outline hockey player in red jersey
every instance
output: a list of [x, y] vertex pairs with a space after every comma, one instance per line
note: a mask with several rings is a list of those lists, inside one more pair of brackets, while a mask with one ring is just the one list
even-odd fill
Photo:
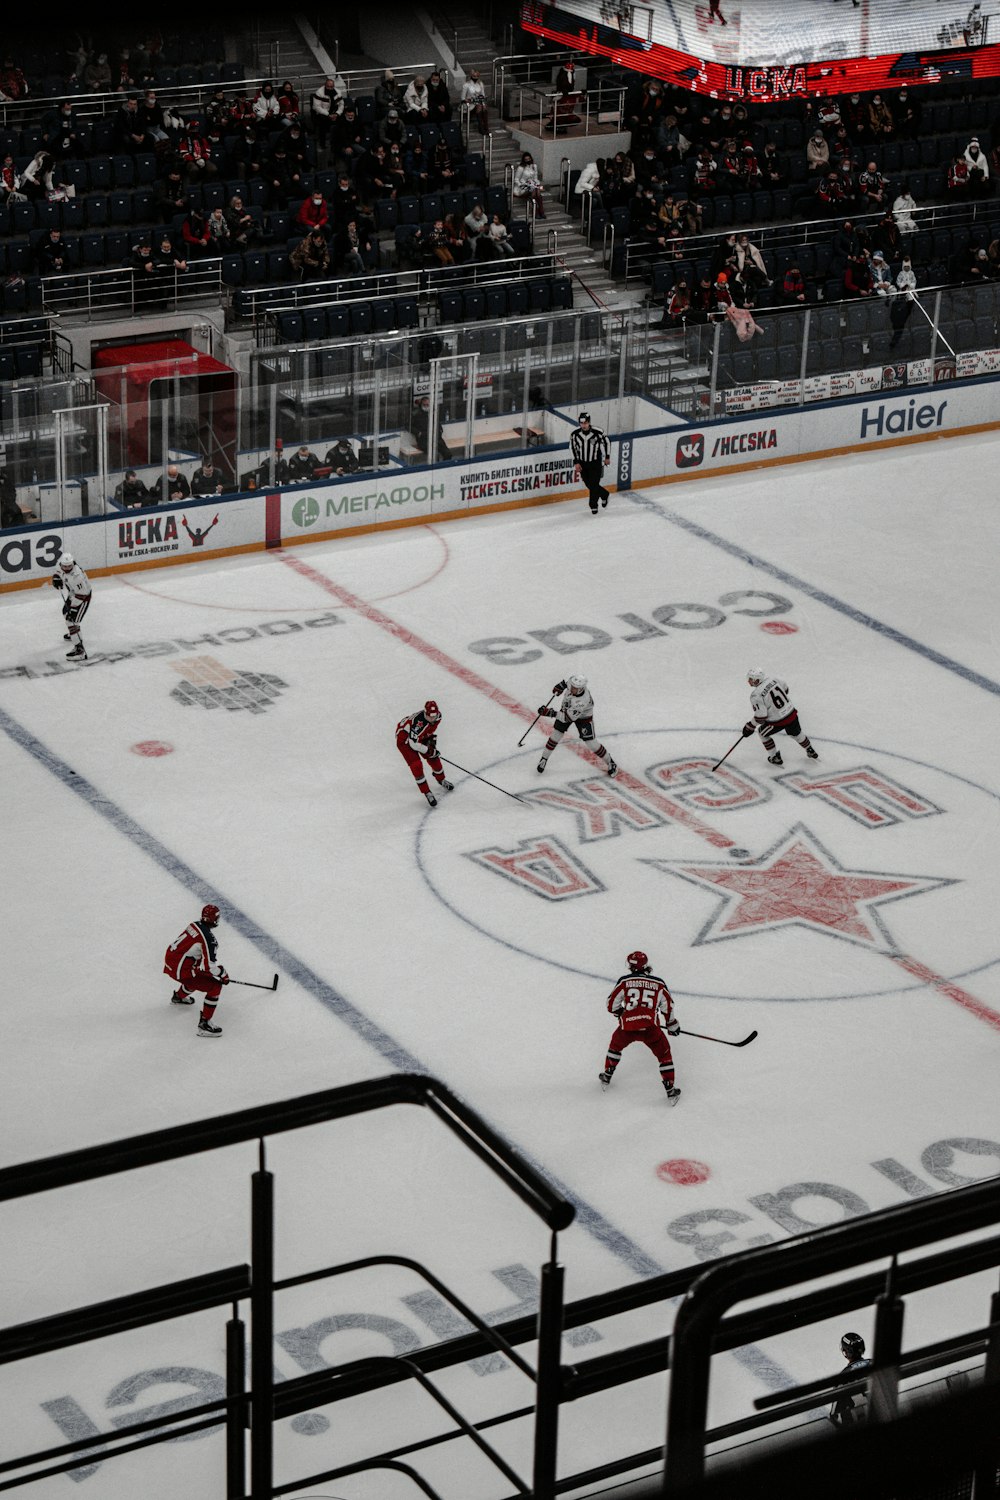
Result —
[[661, 1078], [669, 1104], [676, 1105], [682, 1091], [674, 1085], [674, 1067], [668, 1035], [677, 1035], [681, 1029], [673, 1016], [673, 999], [664, 981], [652, 974], [647, 955], [639, 950], [628, 954], [629, 973], [619, 979], [607, 1001], [607, 1009], [618, 1018], [618, 1024], [609, 1044], [604, 1071], [598, 1077], [604, 1089], [610, 1084], [624, 1048], [637, 1041], [647, 1046], [658, 1060]]
[[442, 717], [437, 703], [433, 700], [427, 700], [423, 707], [400, 721], [396, 730], [396, 744], [407, 763], [419, 789], [433, 808], [437, 805], [437, 800], [429, 788], [422, 760], [426, 760], [437, 783], [446, 791], [453, 791], [453, 784], [445, 778], [443, 767], [437, 752], [437, 729]]
[[222, 1028], [213, 1023], [213, 1017], [223, 986], [229, 983], [229, 976], [217, 958], [218, 944], [214, 930], [220, 922], [220, 910], [215, 904], [203, 906], [200, 919], [188, 925], [166, 951], [163, 969], [178, 985], [171, 998], [173, 1004], [189, 1005], [195, 1002], [195, 991], [204, 996], [197, 1032], [200, 1037], [213, 1038], [222, 1035]]

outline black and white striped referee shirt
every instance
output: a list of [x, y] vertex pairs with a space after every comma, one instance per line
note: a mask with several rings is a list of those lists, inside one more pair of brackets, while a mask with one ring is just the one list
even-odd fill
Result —
[[578, 426], [571, 435], [571, 450], [574, 463], [581, 464], [604, 463], [610, 459], [609, 441], [605, 432], [591, 426], [588, 430]]

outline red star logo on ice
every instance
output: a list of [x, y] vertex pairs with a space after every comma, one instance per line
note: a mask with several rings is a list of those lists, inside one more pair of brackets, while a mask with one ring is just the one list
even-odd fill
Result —
[[660, 860], [643, 861], [720, 895], [722, 899], [692, 945], [734, 937], [764, 929], [795, 925], [882, 950], [896, 947], [876, 908], [886, 903], [954, 883], [949, 879], [847, 869], [841, 865], [804, 825], [796, 825], [769, 851], [752, 861], [737, 866], [712, 862], [679, 864]]

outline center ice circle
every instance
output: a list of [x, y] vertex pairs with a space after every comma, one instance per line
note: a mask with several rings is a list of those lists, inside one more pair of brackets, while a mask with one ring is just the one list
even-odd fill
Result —
[[[962, 981], [999, 963], [990, 890], [996, 871], [970, 848], [983, 849], [983, 829], [996, 818], [999, 794], [959, 773], [892, 750], [821, 736], [809, 726], [822, 759], [809, 763], [790, 740], [784, 766], [774, 774], [760, 755], [736, 756], [736, 775], [750, 789], [743, 803], [718, 812], [694, 803], [702, 835], [669, 816], [587, 828], [577, 809], [530, 800], [523, 806], [470, 778], [459, 778], [456, 793], [419, 823], [415, 843], [417, 865], [430, 891], [453, 916], [500, 948], [603, 985], [619, 977], [628, 951], [641, 946], [678, 996], [743, 1002], [866, 999], [927, 990], [890, 959], [898, 951], [949, 982]], [[850, 942], [836, 930], [790, 919], [718, 936], [722, 923], [712, 921], [737, 878], [766, 864], [769, 852], [798, 828], [828, 854], [834, 875], [888, 890], [898, 878], [900, 890], [878, 906], [857, 908], [874, 941]], [[732, 726], [616, 731], [597, 726], [622, 769], [645, 786], [678, 765], [712, 765]], [[536, 773], [538, 745], [532, 743], [473, 770], [499, 787], [530, 799], [538, 792], [589, 796], [581, 782], [620, 787], [603, 776], [599, 764], [562, 748], [549, 760], [544, 778]], [[543, 863], [562, 865], [579, 887], [547, 896], [529, 883], [536, 849]], [[848, 796], [853, 780], [886, 816], [868, 823]], [[733, 879], [720, 890], [698, 884], [699, 869], [723, 867]]]

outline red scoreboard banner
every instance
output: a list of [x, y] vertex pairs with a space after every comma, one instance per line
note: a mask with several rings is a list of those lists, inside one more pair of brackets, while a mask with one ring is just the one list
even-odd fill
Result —
[[902, 86], [933, 85], [952, 78], [970, 79], [1000, 77], [1000, 45], [974, 45], [935, 50], [914, 50], [871, 57], [850, 57], [779, 66], [754, 67], [707, 60], [628, 33], [611, 25], [585, 18], [542, 0], [524, 0], [521, 12], [522, 29], [556, 42], [563, 48], [607, 58], [615, 64], [687, 89], [697, 94], [749, 103], [868, 92]]

